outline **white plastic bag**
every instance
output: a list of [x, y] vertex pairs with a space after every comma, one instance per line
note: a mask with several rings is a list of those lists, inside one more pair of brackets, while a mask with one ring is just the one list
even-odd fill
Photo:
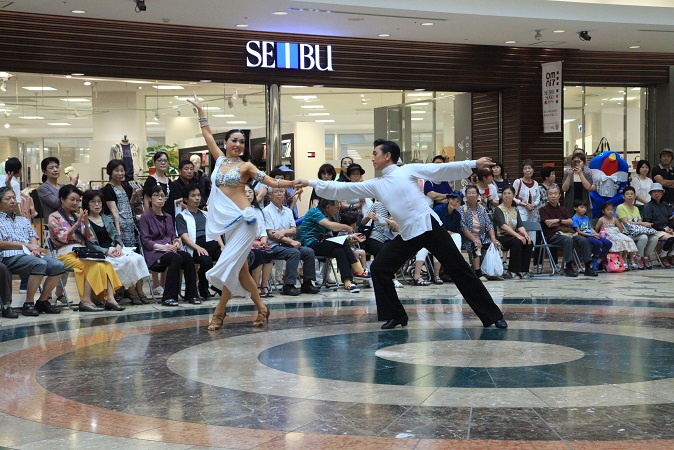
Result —
[[484, 275], [493, 276], [502, 276], [503, 272], [503, 264], [498, 250], [495, 245], [491, 244], [488, 249], [485, 256], [481, 266], [481, 270]]

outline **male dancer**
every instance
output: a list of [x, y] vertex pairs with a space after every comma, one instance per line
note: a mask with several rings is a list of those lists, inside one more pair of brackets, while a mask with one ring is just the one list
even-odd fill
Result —
[[386, 321], [381, 329], [392, 329], [398, 325], [407, 326], [408, 316], [396, 293], [393, 281], [393, 275], [409, 257], [423, 247], [430, 249], [446, 270], [467, 302], [486, 327], [493, 325], [499, 328], [508, 328], [503, 315], [484, 286], [471, 269], [450, 237], [443, 228], [437, 215], [427, 204], [417, 186], [417, 179], [452, 180], [467, 178], [473, 169], [494, 166], [490, 158], [480, 158], [479, 160], [438, 164], [409, 164], [398, 168], [396, 164], [400, 157], [400, 148], [394, 141], [375, 140], [372, 161], [375, 170], [381, 170], [383, 176], [360, 183], [344, 183], [316, 180], [295, 180], [295, 186], [311, 186], [323, 198], [342, 200], [354, 198], [376, 198], [387, 208], [400, 227], [400, 234], [383, 248], [371, 265], [371, 273], [376, 299], [379, 320]]

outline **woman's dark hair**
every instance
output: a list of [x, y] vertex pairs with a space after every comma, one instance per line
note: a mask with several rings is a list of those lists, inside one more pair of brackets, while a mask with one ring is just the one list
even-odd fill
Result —
[[606, 209], [608, 209], [609, 206], [614, 208], [615, 209], [614, 205], [610, 202], [606, 201], [601, 207], [601, 212], [604, 213]]
[[353, 163], [353, 158], [348, 156], [344, 157], [343, 157], [340, 162], [340, 167], [342, 163], [343, 165], [344, 160], [347, 159], [351, 160], [352, 165]]
[[395, 164], [397, 164], [400, 157], [401, 152], [398, 144], [394, 142], [381, 139], [376, 139], [373, 144], [374, 148], [381, 146], [381, 150], [382, 154], [389, 153], [391, 154], [391, 161]]
[[510, 191], [513, 195], [515, 194], [515, 190], [511, 187], [513, 186], [507, 186], [502, 189], [502, 193], [505, 193], [505, 191]]
[[4, 165], [5, 173], [10, 173], [17, 174], [21, 172], [22, 166], [21, 162], [18, 158], [14, 157], [11, 157], [6, 160]]
[[[47, 168], [51, 163], [55, 163], [60, 166], [60, 162], [58, 158], [52, 156], [44, 158], [41, 162], [41, 168], [44, 173], [47, 170]], [[42, 179], [43, 184], [47, 179], [47, 175], [43, 174], [41, 179]]]
[[254, 189], [252, 180], [249, 180], [246, 184], [253, 192], [253, 199], [251, 203], [251, 206], [255, 208], [261, 209], [260, 205], [257, 199], [257, 195], [255, 193], [255, 189]]
[[571, 161], [573, 161], [573, 159], [578, 158], [585, 163], [586, 163], [587, 160], [584, 152], [582, 153], [577, 153], [573, 155], [572, 156]]
[[445, 161], [445, 157], [441, 155], [435, 155], [432, 160], [433, 163], [435, 163], [435, 161], [439, 159], [440, 160], [444, 163]]
[[340, 223], [342, 224], [351, 225], [356, 223], [357, 222], [357, 218], [355, 214], [348, 212], [342, 212], [340, 219]]
[[636, 195], [636, 190], [633, 186], [629, 185], [625, 187], [623, 191], [623, 195], [628, 191], [634, 192]]
[[535, 169], [535, 166], [532, 160], [530, 159], [525, 159], [523, 162], [522, 160], [521, 169], [524, 169], [525, 166], [529, 166], [533, 168], [531, 169]]
[[270, 171], [269, 176], [272, 178], [276, 178], [280, 176], [281, 178], [285, 179], [285, 176], [283, 171], [278, 168], [274, 168], [274, 169]]
[[[232, 134], [239, 133], [243, 135], [246, 141], [246, 145], [244, 145], [244, 152], [240, 155], [241, 160], [245, 161], [245, 162], [249, 161], [250, 157], [250, 151], [247, 145], [248, 142], [247, 135], [243, 130], [239, 129], [232, 129], [226, 133], [224, 138], [225, 142], [228, 141]], [[223, 151], [226, 157], [226, 146]]]
[[336, 171], [334, 167], [330, 164], [327, 164], [327, 163], [320, 166], [318, 172], [318, 179], [322, 179], [322, 174], [327, 173], [331, 175], [332, 180], [336, 180]]
[[496, 168], [496, 166], [500, 168], [501, 170], [501, 176], [504, 177], [504, 167], [502, 163], [498, 162], [497, 161], [494, 165]]
[[546, 166], [541, 169], [541, 176], [543, 180], [545, 180], [549, 178], [554, 171], [554, 167]]
[[82, 195], [82, 209], [89, 212], [89, 203], [93, 200], [98, 197], [103, 201], [103, 196], [100, 190], [89, 189], [85, 191]]
[[252, 146], [251, 153], [251, 162], [257, 166], [259, 170], [266, 170], [266, 161], [264, 158], [265, 146], [259, 143]]
[[478, 181], [481, 181], [485, 179], [489, 176], [493, 176], [493, 172], [491, 168], [480, 168], [477, 173], [477, 177]]
[[83, 193], [80, 189], [75, 186], [71, 184], [66, 184], [59, 189], [59, 199], [63, 200], [67, 198], [71, 193], [75, 193], [79, 195], [80, 197], [84, 194]]
[[123, 161], [118, 159], [112, 159], [106, 166], [106, 173], [110, 178], [112, 174], [115, 169], [116, 169], [120, 166], [125, 167], [125, 165]]
[[154, 185], [150, 190], [150, 196], [151, 196], [157, 193], [161, 193], [160, 192], [165, 194], [164, 190], [163, 190], [162, 186], [158, 185]]
[[465, 193], [467, 194], [469, 189], [471, 189], [475, 190], [476, 193], [479, 194], [479, 190], [477, 186], [472, 184], [471, 185], [467, 185], [465, 188]]
[[328, 206], [329, 207], [339, 202], [336, 200], [331, 200], [323, 198], [321, 198], [319, 202], [317, 207], [323, 212], [325, 212]]
[[166, 157], [168, 161], [169, 157], [168, 154], [164, 151], [157, 151], [153, 156], [153, 162], [156, 162], [162, 156], [166, 156]]
[[646, 160], [641, 160], [639, 161], [638, 161], [636, 169], [637, 175], [638, 175], [642, 166], [645, 165], [649, 168], [649, 173], [651, 168], [651, 167], [648, 161]]

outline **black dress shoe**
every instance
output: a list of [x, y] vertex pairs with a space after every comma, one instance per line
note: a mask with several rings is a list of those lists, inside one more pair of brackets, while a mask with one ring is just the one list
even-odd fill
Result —
[[295, 287], [291, 285], [284, 285], [281, 291], [281, 295], [297, 296], [300, 295], [301, 291]]
[[41, 313], [52, 314], [60, 314], [61, 310], [56, 308], [48, 301], [38, 301], [35, 305], [35, 309], [39, 312]]
[[578, 275], [574, 270], [570, 268], [566, 268], [565, 270], [564, 268], [564, 276], [571, 277], [577, 277]]
[[305, 283], [301, 285], [301, 293], [311, 294], [315, 294], [320, 293], [321, 289], [317, 287], [310, 283]]
[[501, 329], [506, 329], [508, 326], [507, 322], [504, 319], [500, 319], [494, 323], [495, 327]]
[[106, 301], [104, 305], [104, 309], [108, 311], [124, 311], [126, 308], [118, 304], [116, 305]]
[[189, 303], [197, 305], [200, 305], [202, 302], [200, 298], [198, 297], [194, 297], [189, 300]]
[[19, 317], [18, 313], [16, 313], [11, 307], [7, 307], [2, 309], [2, 317], [6, 318], [15, 319]]
[[404, 316], [401, 318], [395, 319], [391, 319], [381, 326], [381, 329], [392, 329], [396, 327], [397, 325], [401, 325], [403, 327], [407, 326], [408, 322], [408, 316]]
[[597, 277], [598, 275], [598, 274], [593, 268], [587, 267], [584, 272], [584, 275], [587, 276]]
[[102, 308], [97, 306], [87, 305], [80, 301], [79, 305], [78, 306], [78, 311], [83, 312], [99, 312], [105, 310]]
[[25, 303], [23, 304], [21, 312], [23, 316], [31, 317], [35, 317], [39, 316], [39, 312], [37, 311], [32, 303]]

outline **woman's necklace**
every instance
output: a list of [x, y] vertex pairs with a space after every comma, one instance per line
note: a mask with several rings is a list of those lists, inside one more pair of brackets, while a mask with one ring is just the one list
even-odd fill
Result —
[[226, 157], [225, 156], [224, 161], [226, 164], [235, 164], [241, 162], [241, 158], [239, 157], [229, 158], [231, 157]]

